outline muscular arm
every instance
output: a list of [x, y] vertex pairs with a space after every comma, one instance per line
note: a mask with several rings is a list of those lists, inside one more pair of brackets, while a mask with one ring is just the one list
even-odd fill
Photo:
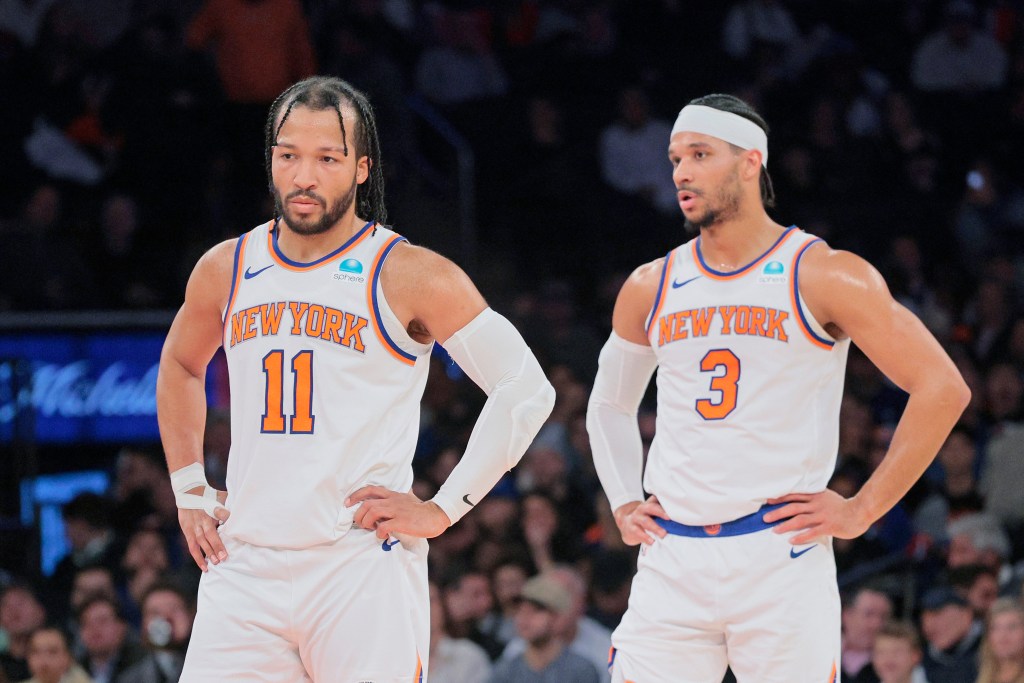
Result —
[[[235, 242], [231, 240], [214, 247], [199, 260], [186, 287], [185, 301], [174, 319], [162, 349], [157, 382], [157, 412], [161, 438], [170, 472], [174, 473], [196, 463], [203, 464], [203, 439], [206, 415], [205, 379], [207, 366], [222, 341], [222, 327], [221, 314], [227, 303], [232, 271]], [[193, 555], [200, 567], [206, 569], [200, 549], [208, 556], [216, 552], [218, 558], [223, 550], [214, 522], [204, 510], [190, 510], [180, 509], [179, 519]], [[203, 491], [189, 491], [201, 495]]]
[[[867, 262], [851, 253], [831, 250], [822, 244], [811, 248], [805, 255], [800, 268], [801, 292], [811, 312], [833, 335], [848, 336], [890, 380], [909, 394], [909, 401], [895, 431], [890, 447], [883, 461], [857, 494], [843, 505], [833, 498], [825, 504], [836, 506], [815, 519], [819, 526], [817, 533], [805, 533], [791, 539], [795, 544], [804, 543], [821, 534], [850, 538], [860, 534], [898, 502], [929, 465], [969, 401], [970, 392], [955, 366], [938, 342], [912, 313], [893, 299], [881, 275]], [[807, 523], [816, 521], [798, 517], [777, 527], [778, 531], [814, 528]], [[772, 519], [808, 512], [805, 502], [775, 511]], [[846, 524], [832, 518], [845, 517]]]
[[462, 458], [433, 500], [421, 504], [412, 494], [397, 494], [375, 487], [364, 488], [352, 495], [347, 503], [364, 502], [354, 519], [365, 528], [374, 528], [382, 539], [390, 533], [432, 537], [437, 535], [471, 509], [519, 459], [551, 411], [555, 393], [518, 331], [504, 318], [490, 309], [467, 275], [454, 264], [429, 250], [402, 244], [386, 263], [381, 282], [390, 306], [415, 339], [422, 341], [436, 339], [488, 396]]
[[613, 332], [601, 353], [598, 371], [588, 406], [586, 422], [596, 469], [625, 542], [631, 544], [653, 542], [650, 534], [663, 535], [663, 530], [654, 523], [650, 516], [666, 516], [654, 497], [646, 503], [642, 502], [642, 478], [643, 458], [641, 437], [637, 420], [637, 411], [657, 363], [646, 333], [645, 322], [653, 306], [664, 261], [660, 259], [636, 270], [625, 283], [617, 299], [613, 314]]

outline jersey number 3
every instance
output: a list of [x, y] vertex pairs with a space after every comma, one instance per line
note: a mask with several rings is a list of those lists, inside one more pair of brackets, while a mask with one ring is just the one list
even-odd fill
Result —
[[261, 423], [261, 433], [272, 433], [313, 434], [315, 416], [312, 413], [312, 378], [313, 350], [300, 351], [291, 360], [291, 372], [294, 377], [293, 410], [288, 425], [284, 411], [283, 387], [284, 377], [284, 351], [274, 349], [263, 358], [263, 371], [266, 376], [265, 409]]
[[710, 382], [710, 390], [719, 393], [718, 401], [709, 399], [697, 399], [695, 406], [697, 411], [705, 420], [720, 420], [729, 415], [736, 408], [738, 393], [738, 384], [741, 370], [739, 358], [729, 349], [713, 349], [706, 354], [701, 361], [700, 368], [701, 372], [710, 372], [721, 373], [713, 377]]

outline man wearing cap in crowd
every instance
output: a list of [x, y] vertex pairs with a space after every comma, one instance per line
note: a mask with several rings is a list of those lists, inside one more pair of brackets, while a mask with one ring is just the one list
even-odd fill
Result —
[[983, 633], [983, 624], [975, 620], [972, 610], [966, 599], [949, 586], [936, 586], [926, 592], [921, 601], [921, 629], [926, 642], [923, 664], [929, 683], [961, 683], [974, 681], [978, 673], [978, 654]]
[[558, 635], [558, 618], [569, 613], [573, 606], [572, 596], [567, 588], [552, 576], [545, 574], [540, 574], [528, 580], [524, 585], [519, 597], [520, 602], [515, 618], [517, 632], [527, 645], [525, 651], [515, 657], [498, 664], [489, 683], [599, 683], [598, 674], [593, 665], [581, 656], [569, 651], [568, 646]]
[[[643, 544], [627, 610], [612, 637], [612, 682], [651, 681], [698, 683], [720, 680], [729, 665], [740, 683], [784, 683], [837, 680], [840, 664], [840, 608], [831, 539], [859, 537], [906, 494], [934, 457], [969, 400], [970, 392], [951, 359], [915, 315], [894, 300], [877, 269], [852, 253], [832, 249], [819, 238], [775, 222], [767, 212], [775, 200], [768, 169], [768, 125], [748, 104], [728, 94], [700, 97], [683, 108], [666, 143], [681, 212], [696, 237], [633, 272], [620, 291], [613, 314], [613, 332], [602, 352], [586, 419], [595, 465], [625, 543]], [[884, 458], [868, 481], [850, 499], [826, 488], [835, 467], [846, 358], [851, 339], [890, 381], [911, 395]], [[636, 411], [657, 367], [657, 430], [645, 464]]]

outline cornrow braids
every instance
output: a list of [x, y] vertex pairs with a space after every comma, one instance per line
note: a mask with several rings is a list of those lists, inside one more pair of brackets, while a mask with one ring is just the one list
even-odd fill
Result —
[[362, 218], [384, 225], [387, 220], [387, 212], [384, 200], [384, 182], [377, 125], [372, 107], [364, 94], [342, 79], [334, 77], [315, 76], [293, 84], [279, 95], [271, 105], [265, 128], [265, 168], [269, 185], [273, 189], [272, 166], [272, 156], [279, 132], [295, 106], [304, 106], [314, 111], [333, 109], [337, 112], [342, 134], [344, 156], [348, 156], [349, 150], [348, 132], [341, 111], [342, 102], [347, 102], [355, 109], [358, 122], [354, 129], [354, 151], [357, 156], [367, 156], [370, 161], [368, 179], [358, 187], [356, 194], [356, 213]]
[[[766, 121], [747, 102], [733, 95], [716, 93], [704, 96], [691, 100], [688, 104], [705, 106], [737, 115], [750, 120], [764, 130], [767, 136], [769, 132], [769, 127]], [[764, 208], [775, 207], [776, 200], [772, 180], [766, 168], [762, 167], [760, 172], [759, 181], [760, 192]]]

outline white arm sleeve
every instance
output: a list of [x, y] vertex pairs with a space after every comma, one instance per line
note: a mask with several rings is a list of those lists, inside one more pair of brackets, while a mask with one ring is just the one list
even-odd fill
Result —
[[637, 418], [638, 408], [657, 364], [656, 355], [651, 347], [630, 342], [612, 332], [599, 357], [599, 367], [589, 401], [586, 422], [596, 470], [613, 511], [627, 502], [643, 500], [642, 476], [643, 462], [642, 444]]
[[445, 512], [453, 524], [483, 498], [504, 474], [516, 465], [552, 410], [556, 394], [535, 357], [515, 327], [505, 317], [487, 308], [443, 344], [450, 356], [474, 382], [484, 390], [488, 398], [474, 427], [464, 455], [432, 500]]

